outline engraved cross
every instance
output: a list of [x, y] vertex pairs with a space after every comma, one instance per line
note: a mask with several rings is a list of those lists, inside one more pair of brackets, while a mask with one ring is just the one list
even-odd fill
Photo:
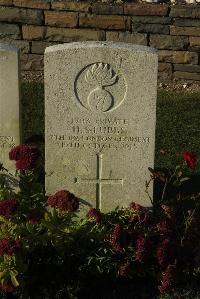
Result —
[[118, 184], [123, 185], [123, 179], [108, 179], [102, 178], [102, 174], [103, 158], [103, 154], [97, 154], [97, 175], [96, 179], [80, 179], [76, 178], [75, 181], [76, 183], [89, 184], [96, 184], [96, 208], [100, 210], [101, 209], [102, 193], [102, 185], [114, 185]]

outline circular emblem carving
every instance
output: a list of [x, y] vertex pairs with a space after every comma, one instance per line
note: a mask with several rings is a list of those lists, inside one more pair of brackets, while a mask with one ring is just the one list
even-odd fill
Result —
[[116, 73], [114, 69], [108, 63], [96, 62], [98, 63], [91, 64], [82, 69], [78, 75], [75, 81], [75, 91], [76, 97], [79, 102], [81, 106], [89, 110], [99, 113], [103, 113], [111, 111], [117, 108], [121, 105], [125, 98], [126, 90], [126, 85], [125, 80], [122, 74]]

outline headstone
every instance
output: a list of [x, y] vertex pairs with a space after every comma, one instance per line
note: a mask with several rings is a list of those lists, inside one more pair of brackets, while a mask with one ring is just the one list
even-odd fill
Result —
[[15, 171], [15, 164], [9, 160], [8, 154], [11, 149], [16, 145], [20, 144], [20, 106], [19, 83], [19, 63], [18, 50], [14, 47], [0, 43], [0, 163], [3, 163], [4, 168], [8, 169], [11, 173]]
[[[153, 167], [154, 161], [157, 79], [157, 55], [156, 50], [146, 47], [129, 44], [106, 42], [86, 42], [82, 43], [75, 43], [53, 46], [46, 49], [45, 56], [45, 87], [46, 101], [45, 105], [46, 121], [46, 188], [48, 195], [60, 190], [67, 190], [84, 200], [85, 205], [96, 207], [104, 211], [108, 211], [118, 206], [127, 206], [132, 200], [147, 207], [151, 205], [149, 198], [145, 191], [145, 183], [150, 178], [148, 167]], [[152, 196], [152, 187], [148, 191]]]

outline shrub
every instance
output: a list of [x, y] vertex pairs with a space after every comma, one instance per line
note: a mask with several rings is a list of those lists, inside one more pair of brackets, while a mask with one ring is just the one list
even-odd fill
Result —
[[[71, 299], [94, 298], [100, 299], [152, 298], [194, 298], [200, 291], [199, 281], [200, 275], [200, 198], [199, 192], [192, 194], [183, 194], [181, 187], [184, 183], [191, 179], [198, 161], [196, 156], [188, 152], [183, 155], [183, 165], [176, 167], [174, 171], [155, 171], [150, 168], [151, 178], [154, 182], [161, 182], [162, 188], [161, 196], [154, 201], [151, 208], [145, 208], [132, 201], [127, 208], [117, 208], [107, 214], [93, 208], [89, 209], [87, 216], [82, 218], [77, 215], [82, 206], [78, 198], [66, 190], [62, 190], [48, 197], [45, 194], [44, 186], [40, 181], [39, 169], [37, 165], [39, 157], [37, 149], [28, 147], [28, 160], [34, 161], [30, 167], [16, 171], [19, 178], [19, 192], [14, 192], [10, 181], [4, 180], [6, 171], [1, 165], [0, 198], [0, 286], [2, 298], [46, 298], [67, 298]], [[10, 158], [16, 161], [26, 159], [27, 155], [20, 157], [18, 151], [24, 147], [20, 146], [10, 152]], [[187, 178], [183, 175], [184, 171], [188, 174]]]

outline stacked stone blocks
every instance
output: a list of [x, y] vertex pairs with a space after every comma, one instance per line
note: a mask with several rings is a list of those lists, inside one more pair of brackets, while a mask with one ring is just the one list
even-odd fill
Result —
[[90, 40], [109, 41], [118, 41], [149, 46], [159, 49], [159, 77], [163, 80], [170, 80], [174, 78], [192, 80], [200, 80], [200, 62], [199, 58], [200, 44], [200, 6], [192, 5], [176, 5], [170, 6], [166, 4], [147, 4], [137, 3], [111, 4], [102, 3], [36, 0], [0, 0], [0, 41], [9, 43], [16, 46], [21, 49], [21, 58], [22, 70], [35, 72], [39, 71], [43, 71], [43, 54], [46, 47], [52, 45], [59, 43]]

